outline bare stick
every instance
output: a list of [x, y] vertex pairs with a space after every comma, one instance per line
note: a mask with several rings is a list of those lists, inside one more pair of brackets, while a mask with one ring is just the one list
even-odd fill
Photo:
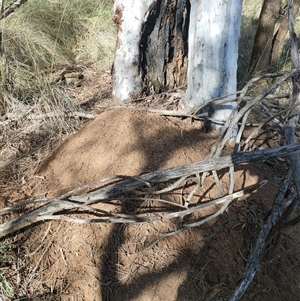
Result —
[[[296, 133], [296, 129], [298, 124], [300, 112], [300, 78], [299, 74], [295, 74], [292, 78], [293, 86], [291, 101], [291, 110], [286, 124], [284, 129], [285, 137], [287, 144], [292, 144], [297, 140], [295, 139]], [[290, 154], [289, 157], [293, 174], [293, 178], [296, 188], [297, 196], [292, 204], [285, 213], [284, 220], [289, 220], [292, 214], [297, 206], [300, 202], [300, 159], [298, 154]], [[288, 0], [288, 14], [289, 24], [290, 40], [291, 50], [292, 68], [300, 68], [300, 63], [298, 47], [298, 41], [297, 36], [294, 29], [293, 6], [293, 0]]]
[[[165, 214], [161, 215], [156, 215], [151, 217], [145, 216], [131, 215], [119, 213], [110, 213], [106, 211], [102, 211], [110, 215], [107, 217], [88, 219], [74, 218], [64, 215], [45, 215], [38, 217], [38, 220], [65, 220], [70, 222], [82, 224], [99, 223], [104, 223], [102, 222], [111, 223], [147, 223], [156, 221], [169, 220], [175, 218], [181, 218], [188, 215], [198, 212], [206, 208], [214, 206], [218, 206], [226, 204], [226, 208], [223, 210], [218, 210], [217, 213], [211, 215], [209, 219], [207, 217], [203, 220], [185, 226], [188, 227], [194, 227], [203, 223], [221, 214], [228, 206], [234, 199], [241, 197], [256, 190], [266, 184], [266, 180], [247, 188], [223, 197], [191, 207], [185, 210], [178, 211]], [[79, 208], [87, 209], [93, 209], [82, 205], [78, 205]]]
[[265, 122], [261, 124], [252, 131], [252, 132], [247, 138], [244, 144], [246, 146], [242, 149], [245, 151], [249, 148], [249, 145], [248, 145], [251, 139], [253, 139], [257, 134], [258, 136], [259, 131], [267, 124], [271, 121], [273, 120], [281, 127], [279, 128], [283, 128], [283, 124], [277, 120], [276, 122], [276, 117], [283, 115], [281, 114], [287, 111], [289, 109], [283, 109], [285, 110], [281, 111], [280, 112], [273, 116], [270, 113], [270, 116]]
[[11, 116], [7, 114], [6, 117], [8, 118], [4, 121], [0, 123], [0, 127], [2, 127], [6, 126], [11, 123], [19, 120], [23, 118], [25, 118], [28, 120], [42, 120], [47, 118], [62, 117], [62, 116], [69, 117], [78, 118], [93, 119], [97, 116], [95, 114], [82, 112], [78, 111], [79, 112], [73, 111], [75, 112], [51, 112], [43, 114], [31, 114], [29, 115], [27, 111], [23, 116], [22, 116], [15, 114]]
[[174, 190], [179, 187], [182, 183], [186, 181], [187, 177], [188, 176], [183, 176], [185, 177], [182, 177], [174, 183], [171, 185], [165, 188], [160, 190], [148, 191], [145, 192], [141, 191], [135, 191], [135, 194], [140, 195], [158, 195], [166, 193]]
[[[300, 111], [300, 85], [299, 81], [300, 77], [299, 74], [296, 74], [292, 77], [293, 83], [292, 102], [293, 108], [290, 113], [290, 117], [288, 119], [287, 124], [285, 128], [285, 137], [288, 144], [293, 144], [295, 141], [296, 127], [298, 123]], [[293, 0], [289, 0], [288, 3], [289, 8], [288, 9], [289, 26], [290, 38], [291, 50], [292, 68], [299, 68], [300, 66], [298, 47], [298, 41], [297, 36], [294, 29], [293, 4]], [[298, 204], [300, 201], [300, 164], [299, 155], [295, 154], [289, 156], [291, 163], [292, 168], [294, 180], [298, 196]]]
[[76, 203], [77, 202], [83, 203], [86, 205], [90, 205], [94, 203], [100, 202], [109, 198], [117, 197], [123, 193], [134, 190], [143, 186], [147, 183], [154, 183], [163, 182], [195, 174], [214, 170], [218, 170], [239, 164], [258, 161], [276, 157], [281, 157], [300, 152], [300, 143], [269, 149], [249, 152], [243, 153], [245, 152], [238, 153], [231, 156], [226, 156], [218, 158], [209, 158], [197, 163], [172, 168], [142, 175], [138, 177], [140, 180], [130, 177], [126, 180], [96, 190], [81, 196], [74, 196], [69, 198], [70, 201], [72, 200], [76, 202], [64, 202], [60, 199], [50, 199], [49, 203], [39, 208], [26, 213], [19, 217], [0, 225], [0, 238], [42, 220], [44, 216], [52, 215], [59, 212], [76, 208]]
[[259, 269], [261, 256], [265, 246], [268, 237], [271, 231], [284, 211], [285, 206], [282, 205], [282, 201], [289, 186], [291, 179], [291, 171], [287, 178], [282, 185], [278, 194], [274, 201], [272, 210], [270, 214], [257, 239], [256, 244], [249, 258], [244, 275], [242, 279], [239, 283], [234, 292], [227, 301], [239, 301], [245, 292], [252, 281], [258, 269]]
[[[296, 144], [263, 150], [258, 150], [250, 152], [241, 152], [230, 156], [226, 156], [218, 158], [208, 158], [200, 162], [167, 169], [145, 174], [138, 177], [150, 183], [165, 182], [174, 179], [199, 173], [208, 172], [214, 170], [219, 170], [239, 164], [264, 160], [272, 158], [281, 157], [300, 152], [300, 143], [296, 143]], [[117, 196], [125, 192], [131, 191], [141, 186], [141, 183], [136, 181], [128, 180], [96, 190], [84, 196], [73, 197], [72, 199], [77, 200], [85, 201], [89, 204], [100, 201], [103, 199]]]
[[[214, 105], [222, 104], [226, 103], [231, 102], [237, 99], [240, 103], [241, 100], [253, 100], [253, 98], [251, 97], [246, 97], [246, 94], [249, 88], [256, 82], [262, 79], [267, 78], [274, 78], [283, 76], [287, 73], [285, 72], [280, 72], [276, 73], [266, 73], [258, 76], [250, 80], [243, 89], [232, 94], [226, 95], [223, 97], [214, 99], [200, 106], [195, 109], [193, 115], [195, 115], [200, 111], [207, 107], [207, 106]], [[276, 98], [281, 97], [279, 98], [284, 98], [289, 96], [289, 94], [280, 95], [276, 97], [276, 95], [270, 95], [269, 97], [268, 93], [262, 98]], [[236, 98], [231, 97], [239, 94], [240, 95], [239, 97], [235, 99]]]
[[[246, 112], [252, 109], [254, 105], [260, 101], [284, 82], [288, 79], [298, 74], [299, 74], [300, 70], [299, 68], [296, 68], [284, 73], [278, 80], [269, 87], [266, 89], [252, 100], [247, 103], [237, 114], [235, 114], [231, 120], [229, 118], [222, 129], [218, 139], [212, 150], [212, 153], [215, 153], [218, 148], [219, 153], [223, 148], [225, 144], [229, 139], [231, 135], [233, 129], [240, 119], [244, 116]], [[242, 101], [242, 97], [241, 99], [238, 101]]]
[[12, 13], [23, 4], [29, 0], [17, 0], [11, 4], [2, 11], [1, 12], [0, 16], [0, 20], [4, 18], [5, 18]]

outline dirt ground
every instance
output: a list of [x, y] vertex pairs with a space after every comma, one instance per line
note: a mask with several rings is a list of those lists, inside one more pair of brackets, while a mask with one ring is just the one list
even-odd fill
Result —
[[[235, 170], [235, 191], [268, 179], [267, 184], [252, 194], [234, 201], [227, 212], [206, 224], [160, 239], [160, 235], [174, 230], [178, 225], [178, 219], [141, 224], [96, 224], [80, 225], [59, 221], [45, 222], [25, 231], [14, 250], [23, 258], [21, 266], [16, 263], [10, 267], [16, 275], [20, 290], [26, 290], [26, 300], [34, 300], [149, 301], [167, 301], [226, 300], [234, 289], [244, 272], [248, 256], [253, 248], [257, 236], [267, 216], [286, 170], [274, 161], [240, 166]], [[86, 183], [117, 174], [134, 176], [153, 171], [200, 161], [209, 154], [216, 137], [212, 134], [203, 133], [199, 122], [164, 116], [141, 109], [123, 108], [112, 108], [103, 112], [56, 148], [54, 152], [40, 164], [36, 177], [38, 183], [30, 188], [34, 196], [57, 196]], [[300, 237], [299, 226], [281, 232], [280, 242], [274, 247], [271, 242], [263, 256], [260, 270], [242, 300], [293, 301], [300, 300], [300, 262], [299, 255]], [[97, 208], [114, 212], [135, 213], [144, 208], [152, 212], [159, 207], [155, 201], [131, 202], [118, 205], [102, 202]], [[204, 182], [191, 201], [192, 205], [218, 197], [214, 179], [210, 176]], [[187, 191], [179, 189], [173, 193], [163, 195], [164, 199], [178, 203], [181, 199], [181, 193], [185, 199]], [[220, 170], [219, 175], [224, 193], [228, 191], [228, 170]], [[187, 218], [191, 220], [213, 213], [217, 208], [211, 208], [206, 212]]]

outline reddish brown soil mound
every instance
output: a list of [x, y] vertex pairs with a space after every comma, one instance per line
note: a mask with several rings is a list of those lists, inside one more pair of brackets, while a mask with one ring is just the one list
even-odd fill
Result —
[[[241, 189], [265, 179], [269, 180], [262, 190], [233, 204], [228, 212], [213, 222], [160, 240], [155, 244], [150, 244], [159, 238], [159, 233], [176, 229], [176, 221], [156, 222], [152, 224], [118, 225], [77, 225], [55, 222], [38, 226], [27, 241], [28, 256], [36, 268], [32, 273], [32, 277], [52, 295], [58, 300], [152, 300], [176, 301], [208, 300], [225, 300], [233, 289], [244, 271], [248, 255], [278, 188], [275, 176], [278, 176], [272, 166], [262, 163], [241, 167], [235, 173], [236, 178], [235, 189]], [[43, 165], [39, 173], [46, 178], [47, 184], [44, 193], [51, 195], [58, 195], [93, 180], [118, 174], [134, 175], [199, 161], [208, 156], [215, 137], [200, 132], [201, 124], [164, 117], [141, 110], [121, 109], [105, 112], [63, 143]], [[299, 264], [294, 246], [295, 233], [290, 232], [282, 238], [282, 247], [270, 251], [264, 257], [264, 262], [261, 269], [243, 300], [299, 300], [300, 292], [299, 283], [300, 279]], [[208, 178], [197, 198], [201, 198], [201, 192], [206, 199], [217, 195], [213, 179]], [[228, 183], [226, 172], [220, 171], [222, 188], [227, 189]], [[119, 210], [138, 210], [124, 207]], [[293, 273], [293, 278], [287, 277], [288, 273]], [[176, 199], [171, 194], [168, 199]], [[294, 235], [292, 240], [288, 235]]]
[[161, 169], [199, 161], [205, 156], [209, 154], [214, 138], [200, 132], [200, 123], [181, 122], [179, 119], [163, 117], [143, 110], [125, 109], [120, 109], [105, 112], [93, 121], [86, 125], [84, 129], [68, 139], [51, 157], [41, 169], [41, 174], [46, 176], [49, 181], [50, 189], [61, 189], [68, 190], [88, 182], [118, 174], [132, 176]]

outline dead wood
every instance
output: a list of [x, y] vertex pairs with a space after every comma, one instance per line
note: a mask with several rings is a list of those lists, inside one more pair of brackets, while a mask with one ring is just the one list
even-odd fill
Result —
[[25, 117], [28, 120], [34, 120], [32, 121], [38, 120], [42, 120], [48, 118], [66, 117], [71, 118], [93, 119], [97, 116], [95, 114], [82, 112], [78, 111], [79, 112], [73, 111], [75, 112], [52, 112], [41, 114], [35, 114], [33, 113], [29, 115], [28, 113], [33, 110], [32, 108], [30, 111], [25, 113], [24, 116], [20, 116], [20, 114], [6, 114], [6, 120], [2, 122], [0, 122], [0, 127], [4, 127], [16, 121], [18, 121]]
[[244, 275], [239, 284], [233, 293], [227, 301], [239, 301], [245, 292], [252, 281], [254, 277], [260, 266], [261, 256], [265, 247], [267, 239], [269, 235], [286, 208], [287, 204], [283, 204], [283, 200], [290, 183], [291, 179], [291, 171], [288, 176], [282, 185], [278, 194], [274, 201], [272, 210], [257, 239], [256, 244], [249, 258]]
[[[47, 216], [47, 219], [57, 213], [68, 212], [68, 210], [75, 209], [79, 207], [93, 211], [94, 209], [88, 206], [96, 203], [118, 197], [127, 192], [134, 192], [134, 190], [160, 182], [166, 182], [170, 180], [202, 173], [209, 172], [213, 170], [219, 170], [240, 164], [245, 163], [260, 161], [271, 158], [281, 157], [300, 152], [300, 144], [289, 145], [271, 149], [237, 153], [231, 156], [226, 156], [218, 158], [209, 158], [200, 162], [149, 173], [135, 177], [126, 177], [126, 179], [98, 189], [83, 195], [79, 195], [75, 196], [69, 193], [58, 198], [35, 200], [34, 202], [46, 202], [46, 204], [36, 209], [26, 212], [22, 215], [1, 225], [0, 228], [0, 238], [4, 237], [17, 231], [41, 221]], [[0, 212], [4, 210], [7, 214], [7, 209], [3, 208]], [[13, 206], [10, 211], [14, 210]], [[116, 221], [121, 223], [121, 220]]]
[[[249, 258], [244, 275], [240, 282], [228, 300], [229, 301], [239, 301], [251, 283], [260, 266], [261, 256], [267, 242], [268, 237], [273, 228], [280, 227], [278, 224], [279, 218], [283, 216], [283, 223], [289, 220], [300, 199], [300, 162], [299, 154], [294, 153], [289, 155], [292, 170], [283, 184], [276, 198], [273, 203], [273, 207], [271, 212], [257, 239], [256, 244]], [[296, 73], [291, 76], [293, 84], [293, 88], [290, 106], [290, 110], [286, 124], [284, 127], [285, 139], [288, 145], [291, 145], [295, 143], [296, 128], [299, 120], [300, 108], [300, 78], [298, 73]], [[288, 5], [288, 12], [289, 26], [291, 50], [292, 68], [296, 69], [300, 67], [300, 63], [297, 40], [297, 36], [294, 29], [294, 15], [293, 0], [289, 0]], [[284, 205], [283, 200], [292, 178], [292, 174], [296, 189], [297, 196]]]
[[0, 20], [7, 17], [8, 16], [12, 13], [23, 4], [27, 2], [29, 0], [17, 0], [15, 1], [7, 7], [4, 9], [2, 10], [1, 8], [0, 16]]
[[[299, 119], [300, 109], [300, 78], [299, 74], [296, 74], [292, 77], [293, 87], [291, 103], [291, 110], [285, 128], [285, 139], [288, 144], [292, 144], [295, 142], [296, 130]], [[288, 9], [289, 27], [290, 37], [291, 50], [292, 68], [299, 68], [300, 64], [299, 54], [298, 47], [298, 41], [297, 36], [294, 29], [294, 20], [293, 16], [294, 10], [293, 1], [289, 0], [288, 4], [289, 8]], [[294, 180], [298, 196], [298, 204], [300, 197], [300, 161], [299, 155], [292, 154], [288, 157], [290, 158], [293, 175]]]

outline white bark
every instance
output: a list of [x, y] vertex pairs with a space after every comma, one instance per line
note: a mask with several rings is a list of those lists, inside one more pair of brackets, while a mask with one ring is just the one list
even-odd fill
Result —
[[[238, 41], [239, 37], [242, 11], [242, 0], [219, 0], [205, 1], [191, 0], [191, 9], [189, 33], [189, 56], [188, 75], [188, 85], [186, 93], [181, 102], [181, 106], [186, 110], [191, 110], [213, 99], [227, 95], [236, 92], [237, 86], [237, 77]], [[231, 102], [214, 108], [213, 118], [219, 120], [226, 120], [230, 115], [235, 106], [235, 102]]]
[[149, 11], [150, 6], [156, 2], [156, 0], [116, 0], [114, 4], [114, 21], [119, 25], [118, 32], [117, 45], [114, 63], [113, 94], [118, 100], [125, 101], [139, 94], [142, 88], [142, 80], [140, 72], [140, 50], [139, 52], [142, 27], [145, 17]]

